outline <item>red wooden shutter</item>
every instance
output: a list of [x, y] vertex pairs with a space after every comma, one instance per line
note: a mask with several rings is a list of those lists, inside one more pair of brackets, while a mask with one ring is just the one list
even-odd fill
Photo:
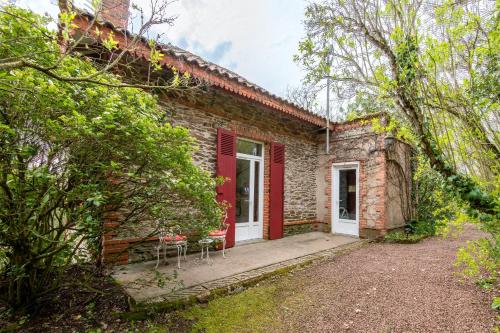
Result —
[[283, 237], [284, 211], [284, 180], [285, 152], [285, 146], [274, 142], [271, 144], [270, 167], [270, 212], [269, 235], [269, 239], [277, 239]]
[[235, 215], [236, 193], [236, 134], [233, 132], [219, 128], [218, 130], [217, 149], [217, 163], [216, 172], [217, 176], [228, 178], [224, 184], [217, 186], [217, 200], [220, 202], [226, 201], [229, 206], [227, 210], [228, 216], [226, 222], [230, 224], [226, 238], [226, 247], [233, 247], [235, 243]]

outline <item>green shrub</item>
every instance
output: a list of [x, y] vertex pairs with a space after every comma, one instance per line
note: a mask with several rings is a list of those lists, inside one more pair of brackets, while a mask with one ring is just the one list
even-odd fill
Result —
[[500, 297], [496, 297], [493, 299], [492, 306], [491, 304], [492, 309], [497, 310], [499, 310], [500, 312]]
[[434, 236], [436, 233], [438, 224], [434, 221], [424, 220], [411, 220], [405, 227], [405, 231], [412, 234], [418, 234], [423, 235]]
[[442, 225], [446, 221], [453, 219], [461, 206], [460, 202], [455, 194], [447, 188], [445, 180], [442, 175], [432, 168], [426, 158], [422, 154], [416, 156], [413, 178], [413, 185], [414, 189], [412, 193], [412, 199], [415, 204], [414, 220], [418, 222], [418, 227], [425, 229], [426, 233], [435, 234], [437, 228]]
[[459, 249], [457, 255], [455, 266], [463, 277], [475, 279], [478, 285], [486, 289], [488, 289], [495, 286], [498, 276], [498, 257], [496, 259], [492, 254], [496, 252], [498, 256], [498, 252], [494, 249], [495, 243], [487, 238], [483, 238], [478, 240], [468, 241], [466, 246]]
[[432, 221], [422, 221], [412, 220], [405, 226], [404, 231], [392, 231], [384, 236], [384, 241], [392, 243], [398, 243], [409, 244], [416, 243], [427, 237], [436, 235], [436, 223]]
[[[138, 230], [137, 225], [147, 220], [157, 221], [186, 230], [215, 228], [219, 223], [222, 211], [215, 199], [216, 179], [193, 162], [192, 155], [197, 148], [187, 129], [170, 125], [163, 109], [158, 105], [156, 97], [137, 88], [121, 87], [120, 78], [109, 73], [102, 73], [90, 62], [77, 54], [62, 56], [58, 34], [48, 28], [50, 21], [46, 18], [13, 6], [4, 6], [0, 12], [0, 59], [16, 59], [20, 55], [33, 58], [28, 62], [55, 68], [61, 77], [88, 76], [99, 77], [99, 83], [60, 80], [28, 67], [0, 71], [0, 300], [22, 310], [33, 310], [46, 301], [45, 296], [59, 287], [67, 267], [80, 260], [92, 259], [99, 264], [103, 233], [107, 232], [103, 220], [105, 214], [123, 209], [127, 211], [119, 222], [122, 230]], [[179, 202], [184, 202], [188, 209], [179, 209]], [[149, 235], [137, 234], [145, 238]]]
[[417, 243], [430, 235], [424, 234], [408, 233], [401, 231], [393, 231], [388, 233], [387, 233], [384, 238], [385, 241], [389, 243], [412, 244]]

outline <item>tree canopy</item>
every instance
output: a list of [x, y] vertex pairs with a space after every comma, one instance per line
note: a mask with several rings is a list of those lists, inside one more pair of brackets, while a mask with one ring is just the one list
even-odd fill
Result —
[[[449, 1], [431, 2], [417, 0], [391, 1], [326, 0], [312, 3], [306, 8], [305, 19], [306, 37], [299, 45], [299, 53], [295, 58], [307, 71], [307, 82], [316, 82], [325, 77], [330, 77], [334, 87], [341, 97], [351, 99], [357, 96], [370, 96], [375, 101], [385, 101], [398, 107], [389, 110], [401, 124], [406, 124], [415, 134], [416, 142], [429, 159], [432, 166], [451, 182], [475, 208], [493, 213], [496, 202], [487, 192], [498, 193], [500, 139], [499, 134], [500, 113], [498, 95], [498, 57], [499, 33], [497, 5], [487, 1], [471, 1], [459, 3]], [[473, 182], [488, 191], [481, 191]]]

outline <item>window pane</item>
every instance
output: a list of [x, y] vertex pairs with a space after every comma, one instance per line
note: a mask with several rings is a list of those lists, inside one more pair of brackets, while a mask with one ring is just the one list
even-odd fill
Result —
[[259, 206], [260, 202], [259, 197], [259, 185], [260, 179], [259, 181], [260, 166], [260, 162], [256, 161], [255, 160], [254, 185], [254, 198], [253, 203], [254, 215], [253, 213], [254, 219], [253, 217], [254, 222], [258, 222], [259, 220]]
[[240, 153], [250, 155], [258, 156], [262, 156], [262, 145], [260, 144], [249, 141], [238, 139], [237, 142], [237, 152]]
[[340, 219], [351, 220], [356, 220], [356, 170], [339, 170], [339, 204], [338, 211]]
[[236, 223], [245, 223], [249, 222], [249, 218], [250, 188], [250, 160], [237, 159], [236, 174], [237, 172], [236, 179]]

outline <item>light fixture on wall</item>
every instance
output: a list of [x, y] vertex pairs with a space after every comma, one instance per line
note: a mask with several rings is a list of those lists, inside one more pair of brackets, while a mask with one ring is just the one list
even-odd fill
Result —
[[390, 149], [394, 144], [395, 140], [395, 138], [392, 133], [389, 133], [384, 139], [384, 144], [386, 149]]

